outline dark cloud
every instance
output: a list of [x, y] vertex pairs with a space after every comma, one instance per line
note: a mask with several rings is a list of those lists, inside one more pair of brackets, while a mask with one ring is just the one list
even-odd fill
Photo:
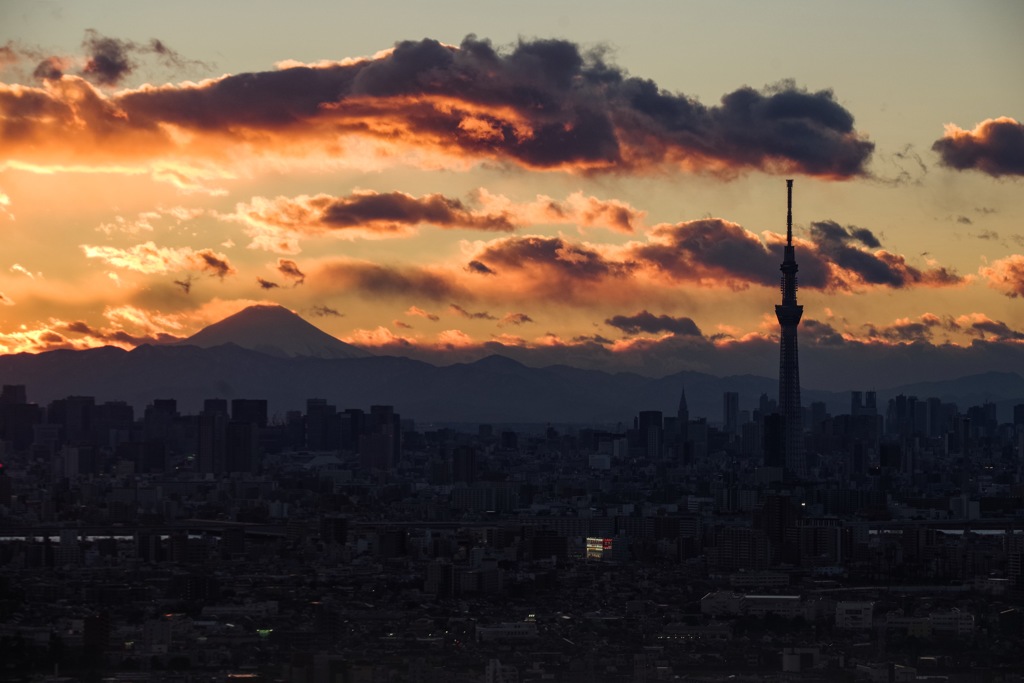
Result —
[[310, 315], [317, 317], [343, 317], [342, 313], [335, 309], [324, 305], [315, 305], [310, 310]]
[[192, 286], [193, 280], [191, 275], [187, 275], [184, 279], [178, 280], [174, 280], [173, 284], [181, 288], [185, 294], [189, 294]]
[[669, 332], [674, 334], [696, 336], [701, 336], [701, 331], [694, 321], [688, 317], [673, 317], [666, 315], [655, 315], [644, 309], [638, 313], [630, 316], [617, 315], [607, 319], [604, 322], [629, 334]]
[[261, 277], [256, 277], [257, 281], [262, 289], [267, 290], [281, 287], [278, 283], [271, 281], [266, 280]]
[[485, 311], [477, 312], [471, 312], [456, 304], [453, 303], [448, 306], [455, 313], [463, 317], [471, 319], [475, 319], [496, 320], [497, 318]]
[[52, 56], [44, 59], [38, 63], [33, 72], [33, 77], [39, 80], [55, 80], [61, 78], [67, 68], [67, 63], [61, 58]]
[[502, 316], [502, 317], [498, 324], [501, 327], [509, 325], [519, 326], [528, 323], [534, 322], [530, 316], [524, 313], [518, 312], [512, 312]]
[[959, 170], [977, 170], [995, 177], [1024, 175], [1024, 124], [1008, 117], [984, 120], [970, 132], [948, 124], [944, 136], [933, 143], [932, 150], [939, 153], [942, 165]]
[[[769, 286], [777, 286], [780, 253], [772, 252], [757, 237], [737, 224], [717, 218], [710, 218], [669, 225], [661, 225], [651, 231], [651, 243], [634, 245], [630, 254], [635, 260], [646, 264], [675, 281], [706, 281], [741, 289], [753, 283]], [[807, 264], [800, 260], [802, 282], [810, 281], [810, 286], [822, 286], [827, 279], [827, 271], [818, 264]]]
[[95, 331], [84, 321], [76, 321], [66, 325], [65, 329], [70, 332], [92, 336], [97, 336], [100, 334]]
[[382, 297], [397, 297], [408, 296], [421, 297], [433, 301], [442, 301], [454, 298], [473, 299], [472, 295], [445, 277], [421, 268], [411, 267], [384, 266], [372, 263], [352, 261], [337, 261], [322, 265], [315, 280], [318, 286], [330, 290], [356, 290], [368, 295]]
[[500, 214], [489, 215], [477, 213], [466, 207], [460, 200], [437, 194], [416, 197], [400, 192], [381, 193], [363, 192], [348, 197], [335, 198], [320, 208], [320, 219], [324, 225], [334, 228], [375, 227], [387, 231], [422, 224], [429, 224], [441, 227], [455, 227], [512, 232], [516, 227], [507, 216]]
[[200, 270], [207, 271], [213, 275], [222, 279], [229, 275], [234, 275], [237, 271], [224, 256], [216, 253], [209, 249], [203, 249], [195, 252], [195, 256], [199, 259], [200, 266]]
[[487, 275], [494, 275], [495, 271], [479, 260], [471, 260], [467, 265], [466, 269], [471, 272]]
[[958, 215], [955, 219], [957, 223], [965, 225], [972, 225], [973, 221], [969, 217], [962, 215]]
[[[83, 321], [75, 321], [64, 326], [65, 331], [105, 342], [114, 342], [134, 346], [145, 344], [165, 344], [179, 341], [184, 338], [162, 332], [154, 335], [133, 335], [123, 330], [104, 330], [95, 328]], [[56, 337], [62, 342], [67, 340], [52, 332], [46, 333], [55, 337], [47, 339], [45, 334], [43, 340], [49, 343], [56, 343]]]
[[846, 342], [841, 333], [828, 323], [809, 318], [801, 321], [799, 332], [799, 336], [803, 342], [818, 345], [841, 345]]
[[[752, 285], [778, 287], [782, 247], [778, 237], [769, 238], [767, 243], [737, 224], [715, 217], [670, 225], [660, 224], [649, 231], [647, 243], [631, 242], [621, 247], [602, 247], [573, 243], [561, 237], [524, 236], [496, 239], [481, 247], [470, 263], [479, 264], [493, 273], [497, 269], [512, 286], [518, 278], [533, 287], [566, 298], [594, 292], [593, 284], [616, 282], [631, 283], [652, 278], [742, 290]], [[905, 257], [885, 251], [874, 232], [854, 226], [844, 227], [833, 221], [822, 221], [811, 225], [809, 240], [798, 243], [799, 280], [802, 287], [829, 291], [851, 290], [866, 286], [906, 287], [915, 286], [950, 286], [965, 282], [955, 271], [940, 267], [922, 269], [908, 264]], [[469, 271], [480, 272], [480, 267], [470, 266]]]
[[572, 342], [579, 344], [580, 343], [590, 343], [602, 345], [610, 345], [614, 343], [613, 340], [607, 338], [600, 335], [580, 335], [572, 338]]
[[104, 36], [93, 29], [87, 29], [82, 46], [86, 54], [86, 61], [81, 74], [101, 85], [117, 85], [139, 67], [137, 57], [141, 55], [155, 55], [158, 61], [165, 66], [178, 70], [193, 66], [206, 67], [202, 62], [187, 59], [158, 39], [152, 39], [147, 43], [141, 43]]
[[595, 250], [583, 245], [574, 244], [559, 237], [524, 236], [511, 238], [491, 243], [480, 252], [476, 261], [483, 262], [486, 267], [493, 271], [492, 265], [497, 264], [506, 270], [536, 267], [542, 268], [551, 275], [563, 281], [597, 281], [605, 278], [626, 276], [633, 267], [629, 264], [607, 259]]
[[[255, 140], [274, 132], [335, 138], [340, 132], [372, 136], [389, 143], [439, 149], [465, 157], [508, 161], [531, 168], [600, 171], [643, 171], [662, 164], [729, 174], [748, 169], [842, 178], [862, 175], [875, 146], [855, 129], [853, 117], [828, 90], [809, 92], [787, 81], [759, 90], [746, 86], [723, 96], [718, 105], [708, 106], [687, 95], [663, 90], [654, 81], [629, 76], [598, 51], [583, 52], [576, 44], [560, 40], [523, 40], [508, 49], [495, 49], [490, 42], [469, 35], [457, 49], [429, 39], [397, 43], [393, 51], [379, 58], [234, 75], [202, 83], [171, 85], [117, 94], [85, 121], [94, 139], [107, 141], [111, 134], [145, 130], [170, 148], [176, 144], [163, 130], [164, 123], [192, 132], [219, 133], [229, 140]], [[155, 42], [142, 46], [89, 33], [87, 75], [102, 84], [116, 83], [135, 68], [135, 55], [146, 51], [163, 57]], [[18, 123], [56, 128], [58, 124], [27, 118]], [[67, 102], [56, 105], [69, 117]]]
[[[878, 249], [881, 245], [875, 236], [869, 230], [852, 226], [845, 228], [832, 220], [811, 223], [810, 236], [815, 245], [818, 256], [856, 278], [854, 282], [834, 282], [833, 287], [848, 288], [858, 282], [870, 285], [879, 285], [900, 288], [915, 285], [945, 286], [963, 283], [963, 278], [953, 271], [941, 267], [928, 270], [921, 270], [906, 263], [905, 257]], [[865, 247], [877, 249], [873, 252], [856, 246], [858, 242]], [[802, 272], [804, 264], [798, 257]]]
[[300, 269], [298, 265], [295, 261], [289, 259], [279, 258], [277, 264], [277, 269], [284, 277], [293, 281], [293, 286], [297, 286], [303, 284], [306, 276]]
[[102, 85], [114, 85], [118, 83], [135, 69], [136, 65], [130, 54], [137, 48], [134, 43], [100, 35], [94, 29], [88, 29], [82, 45], [87, 54], [87, 60], [83, 70], [83, 74]]
[[984, 340], [995, 341], [1020, 341], [1024, 340], [1024, 332], [1011, 328], [1006, 322], [994, 320], [981, 316], [979, 318], [971, 321], [969, 325], [965, 325], [964, 328], [967, 333], [977, 336]]
[[399, 328], [404, 329], [413, 329], [413, 326], [403, 321], [397, 319], [393, 321], [393, 325]]

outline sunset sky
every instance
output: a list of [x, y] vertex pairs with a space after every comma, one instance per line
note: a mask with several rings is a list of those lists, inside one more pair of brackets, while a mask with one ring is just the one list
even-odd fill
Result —
[[853, 378], [867, 386], [1024, 367], [1024, 6], [1019, 2], [468, 2], [60, 2], [7, 0], [0, 13], [0, 353], [175, 341], [253, 303], [282, 304], [338, 338], [374, 351], [448, 363], [501, 353], [537, 366], [556, 363], [659, 375], [685, 369], [724, 374], [777, 372], [779, 272], [785, 229], [785, 178], [794, 178], [794, 232], [804, 315], [799, 339], [805, 386], [846, 388]]

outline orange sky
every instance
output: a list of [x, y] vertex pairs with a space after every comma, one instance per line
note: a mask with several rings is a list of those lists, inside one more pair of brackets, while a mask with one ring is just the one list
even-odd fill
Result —
[[[640, 22], [598, 2], [586, 17], [570, 12], [501, 20], [475, 11], [422, 19], [430, 37], [383, 19], [396, 3], [366, 10], [363, 32], [348, 23], [335, 34], [318, 27], [339, 10], [325, 4], [253, 20], [252, 33], [229, 31], [231, 2], [212, 10], [186, 2], [182, 14], [205, 23], [200, 32], [154, 8], [124, 14], [117, 3], [97, 3], [92, 15], [73, 4], [11, 3], [0, 28], [0, 342], [0, 353], [174, 341], [254, 302], [283, 304], [345, 341], [443, 363], [503, 352], [537, 364], [556, 362], [661, 374], [683, 369], [773, 372], [774, 314], [785, 225], [785, 177], [795, 178], [795, 234], [804, 314], [802, 354], [858, 358], [867, 368], [916, 348], [944, 359], [942, 368], [922, 364], [915, 373], [955, 375], [1024, 361], [1024, 192], [1024, 94], [1010, 84], [1024, 58], [1019, 40], [1003, 27], [1024, 14], [994, 1], [966, 16], [956, 3], [934, 3], [929, 18], [915, 16], [913, 3], [885, 3], [860, 11], [826, 5], [820, 10], [764, 15], [719, 2], [649, 10], [663, 13], [657, 32], [697, 21], [703, 34], [652, 49]], [[273, 38], [275, 21], [308, 31], [305, 39]], [[771, 29], [806, 38], [780, 47]], [[812, 386], [831, 383], [825, 371], [804, 376]], [[963, 51], [951, 57], [943, 43], [955, 40]], [[897, 26], [878, 26], [883, 10]]]

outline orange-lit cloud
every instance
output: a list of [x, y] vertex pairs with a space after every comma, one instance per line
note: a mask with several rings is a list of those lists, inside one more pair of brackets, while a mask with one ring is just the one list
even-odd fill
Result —
[[246, 203], [239, 203], [233, 213], [222, 215], [224, 219], [241, 223], [251, 240], [249, 247], [288, 254], [298, 253], [301, 237], [329, 235], [350, 239], [377, 239], [413, 235], [421, 225], [452, 229], [510, 232], [527, 225], [544, 224], [573, 224], [581, 229], [599, 227], [630, 233], [646, 214], [619, 200], [603, 200], [577, 192], [560, 201], [540, 194], [532, 202], [518, 203], [480, 188], [475, 193], [471, 203], [439, 194], [429, 194], [418, 197], [400, 192], [381, 193], [367, 190], [358, 190], [347, 196], [337, 197], [325, 194], [269, 198], [255, 197]]
[[251, 239], [250, 247], [285, 253], [297, 253], [299, 236], [330, 234], [348, 238], [369, 238], [394, 237], [412, 234], [417, 226], [427, 224], [447, 228], [511, 231], [516, 228], [505, 213], [488, 214], [474, 211], [458, 200], [435, 194], [417, 197], [401, 192], [379, 193], [371, 191], [358, 191], [347, 197], [335, 197], [328, 195], [266, 198], [255, 197], [248, 203], [240, 203], [233, 214], [224, 217], [242, 223]]
[[1024, 255], [1014, 254], [1005, 258], [993, 261], [990, 265], [981, 267], [978, 273], [988, 282], [989, 286], [1001, 292], [1007, 296], [1015, 298], [1019, 296], [1024, 296]]
[[[715, 218], [654, 226], [648, 233], [646, 242], [631, 242], [623, 246], [570, 242], [563, 237], [515, 236], [478, 244], [470, 250], [466, 272], [472, 275], [487, 275], [487, 279], [477, 277], [479, 292], [495, 286], [573, 301], [597, 299], [610, 287], [624, 293], [626, 287], [657, 286], [684, 283], [741, 290], [753, 285], [778, 287], [781, 237], [768, 233], [765, 241], [735, 223]], [[944, 287], [964, 284], [968, 280], [943, 267], [920, 268], [910, 265], [904, 257], [881, 249], [878, 240], [865, 228], [846, 228], [828, 221], [812, 224], [809, 239], [797, 241], [797, 258], [800, 265], [800, 283], [802, 287], [830, 291], [856, 291], [874, 287], [905, 288], [920, 286]], [[496, 284], [489, 284], [492, 275]]]
[[416, 306], [412, 306], [406, 311], [406, 315], [421, 317], [433, 321], [437, 321], [440, 319], [438, 315], [426, 311]]
[[987, 341], [1012, 342], [1024, 342], [1024, 331], [1015, 329], [1003, 321], [995, 320], [983, 313], [975, 313], [959, 316], [955, 319], [955, 323], [968, 334]]
[[[582, 53], [576, 44], [560, 40], [521, 41], [509, 51], [497, 51], [488, 41], [468, 36], [458, 48], [430, 40], [398, 43], [393, 50], [371, 59], [289, 67], [276, 71], [231, 75], [199, 82], [149, 86], [107, 94], [80, 77], [50, 68], [41, 86], [0, 85], [0, 114], [5, 121], [0, 162], [31, 168], [101, 167], [153, 173], [173, 182], [196, 185], [196, 174], [216, 168], [244, 168], [244, 158], [344, 159], [365, 142], [380, 155], [413, 160], [403, 149], [471, 160], [496, 160], [529, 168], [595, 171], [639, 171], [667, 165], [689, 170], [734, 173], [748, 168], [840, 179], [862, 174], [874, 147], [853, 127], [853, 117], [828, 91], [808, 92], [786, 81], [760, 91], [745, 87], [723, 96], [719, 105], [707, 106], [687, 96], [664, 91], [651, 81], [629, 76], [597, 54]], [[117, 82], [129, 65], [113, 49], [113, 60], [93, 59], [82, 73], [104, 83]]]
[[80, 245], [86, 257], [99, 259], [114, 267], [132, 270], [146, 274], [172, 273], [188, 270], [203, 271], [222, 278], [237, 272], [225, 256], [208, 249], [204, 249], [196, 251], [188, 247], [176, 248], [159, 247], [151, 241], [123, 249], [109, 246]]
[[947, 123], [943, 137], [933, 143], [932, 149], [939, 154], [943, 165], [959, 170], [975, 169], [996, 177], [1007, 175], [1024, 176], [1024, 125], [1009, 116], [984, 120], [969, 131]]

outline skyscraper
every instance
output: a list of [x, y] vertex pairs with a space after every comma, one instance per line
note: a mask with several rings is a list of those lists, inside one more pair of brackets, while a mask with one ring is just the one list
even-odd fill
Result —
[[797, 327], [802, 316], [803, 307], [797, 303], [797, 266], [792, 239], [792, 179], [787, 179], [787, 241], [784, 251], [784, 259], [780, 269], [782, 273], [781, 283], [782, 303], [776, 306], [776, 313], [781, 329], [779, 388], [779, 410], [784, 420], [784, 450], [785, 466], [794, 477], [803, 478], [807, 475], [803, 449], [803, 437], [797, 338]]
[[739, 431], [739, 393], [730, 391], [723, 394], [723, 422], [724, 432], [729, 435], [736, 435]]

